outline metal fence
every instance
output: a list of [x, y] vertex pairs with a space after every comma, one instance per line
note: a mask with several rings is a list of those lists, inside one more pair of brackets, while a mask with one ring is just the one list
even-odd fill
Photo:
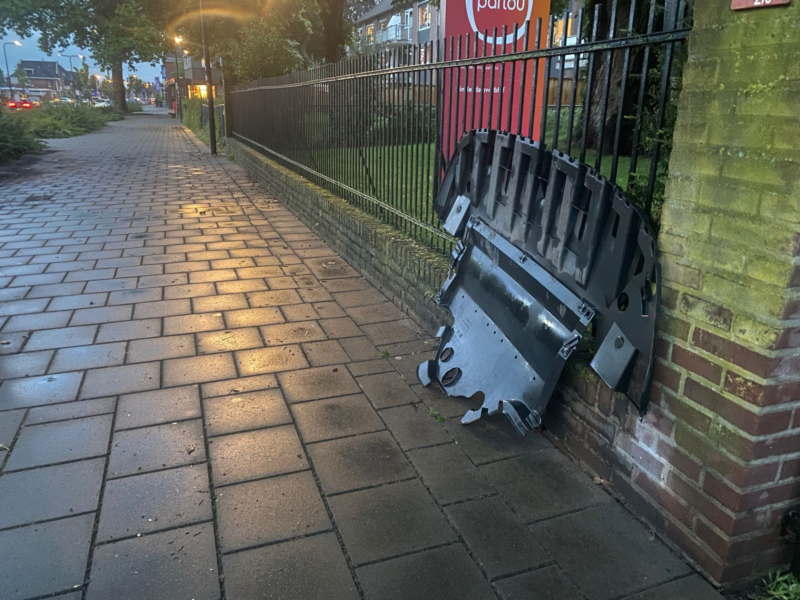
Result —
[[[607, 15], [598, 7], [590, 13], [565, 13], [506, 31], [469, 35], [349, 58], [338, 63], [285, 76], [245, 83], [234, 87], [231, 104], [232, 136], [423, 242], [446, 251], [453, 242], [437, 223], [432, 203], [450, 157], [464, 131], [490, 127], [526, 136], [579, 159], [625, 189], [629, 198], [656, 216], [664, 184], [681, 67], [684, 42], [690, 31], [690, 11], [683, 0], [625, 0], [625, 6], [614, 0]], [[513, 37], [513, 45], [502, 42]]]

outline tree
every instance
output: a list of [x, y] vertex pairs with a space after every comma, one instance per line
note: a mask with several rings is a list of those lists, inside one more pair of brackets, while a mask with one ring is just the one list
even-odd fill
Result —
[[17, 78], [17, 85], [22, 87], [24, 93], [26, 93], [26, 87], [30, 84], [30, 80], [27, 74], [22, 66], [21, 61], [17, 66], [12, 76]]
[[[238, 38], [230, 43], [231, 65], [239, 80], [244, 81], [271, 77], [289, 73], [302, 67], [304, 62], [303, 57], [299, 50], [299, 43], [293, 40], [285, 38], [280, 29], [262, 19], [257, 22], [242, 29]], [[269, 56], [269, 61], [263, 58]]]
[[163, 43], [162, 28], [168, 19], [168, 4], [157, 0], [78, 0], [60, 2], [56, 0], [0, 0], [0, 34], [13, 29], [19, 36], [28, 37], [35, 31], [40, 32], [39, 47], [49, 54], [56, 48], [74, 44], [80, 47], [91, 48], [95, 61], [105, 68], [110, 68], [114, 84], [114, 105], [121, 110], [126, 110], [123, 65], [128, 64], [132, 69], [135, 62], [149, 62], [154, 64], [160, 59]]
[[91, 95], [91, 89], [92, 87], [88, 64], [84, 60], [80, 68], [75, 68], [73, 72], [73, 79], [76, 89], [81, 91], [81, 95], [85, 98], [89, 98]]

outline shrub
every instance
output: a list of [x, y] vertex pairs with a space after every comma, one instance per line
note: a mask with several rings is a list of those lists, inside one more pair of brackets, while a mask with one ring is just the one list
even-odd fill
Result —
[[47, 105], [35, 110], [18, 113], [17, 117], [25, 121], [33, 134], [39, 138], [65, 138], [79, 135], [100, 129], [109, 121], [121, 119], [117, 112], [84, 105], [61, 105]]
[[12, 112], [0, 106], [0, 164], [16, 159], [27, 153], [38, 151], [44, 147], [43, 143], [36, 139], [27, 122], [20, 118], [18, 114]]
[[143, 112], [144, 109], [142, 104], [137, 101], [129, 101], [127, 102], [128, 110], [131, 112]]

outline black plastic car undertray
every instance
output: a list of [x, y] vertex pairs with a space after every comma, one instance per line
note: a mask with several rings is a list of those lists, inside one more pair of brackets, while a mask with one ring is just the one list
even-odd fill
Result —
[[565, 363], [588, 328], [596, 348], [590, 365], [613, 390], [625, 393], [645, 415], [653, 366], [653, 352], [660, 301], [660, 273], [652, 231], [644, 214], [630, 203], [621, 190], [592, 169], [557, 151], [549, 151], [526, 138], [490, 130], [479, 130], [465, 133], [449, 166], [436, 201], [436, 211], [446, 230], [460, 240], [452, 255], [451, 270], [436, 300], [453, 314], [454, 326], [440, 329], [441, 342], [435, 358], [420, 365], [417, 373], [424, 386], [436, 380], [450, 396], [470, 397], [480, 391], [485, 395], [481, 409], [468, 411], [461, 422], [471, 423], [485, 414], [504, 413], [522, 435], [538, 425]]

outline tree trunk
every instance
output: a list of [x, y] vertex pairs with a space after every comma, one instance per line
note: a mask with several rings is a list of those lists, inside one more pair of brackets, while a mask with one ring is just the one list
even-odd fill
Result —
[[345, 43], [344, 0], [327, 0], [321, 4], [321, 15], [323, 23], [324, 38], [323, 47], [325, 61], [331, 63], [339, 60], [343, 57]]
[[123, 66], [121, 61], [112, 66], [113, 101], [114, 107], [121, 112], [128, 112], [123, 74]]

